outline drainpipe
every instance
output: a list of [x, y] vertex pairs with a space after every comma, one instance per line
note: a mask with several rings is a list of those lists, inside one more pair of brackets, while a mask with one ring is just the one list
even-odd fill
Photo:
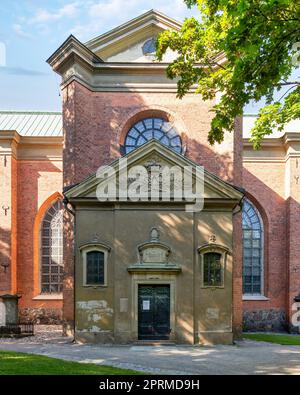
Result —
[[[64, 207], [66, 210], [68, 212], [73, 216], [74, 220], [73, 235], [74, 239], [73, 248], [73, 262], [74, 278], [73, 303], [74, 314], [73, 333], [73, 342], [75, 342], [75, 311], [76, 313], [75, 304], [75, 281], [76, 275], [75, 271], [76, 271], [75, 253], [76, 247], [75, 249], [76, 231], [76, 219], [75, 210], [74, 210], [72, 205], [67, 198], [63, 192], [64, 199], [63, 197], [63, 203]], [[72, 208], [69, 207], [71, 206]]]

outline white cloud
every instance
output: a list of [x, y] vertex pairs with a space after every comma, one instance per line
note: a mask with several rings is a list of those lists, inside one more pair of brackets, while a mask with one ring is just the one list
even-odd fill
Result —
[[136, 17], [136, 10], [142, 2], [139, 0], [111, 0], [109, 1], [99, 1], [95, 2], [90, 6], [89, 11], [89, 16], [93, 18], [110, 19], [123, 19], [130, 14], [130, 19]]
[[30, 23], [43, 23], [51, 21], [55, 21], [64, 18], [73, 18], [77, 16], [79, 12], [79, 7], [80, 3], [78, 1], [71, 3], [67, 4], [56, 11], [55, 12], [51, 12], [45, 9], [38, 9], [35, 15], [30, 21]]
[[15, 33], [20, 36], [29, 38], [27, 33], [21, 27], [26, 25], [36, 28], [38, 34], [45, 35], [57, 34], [63, 30], [66, 34], [71, 33], [83, 41], [88, 40], [136, 17], [150, 9], [156, 9], [180, 21], [183, 20], [185, 15], [190, 15], [196, 11], [190, 12], [187, 8], [183, 0], [74, 0], [71, 0], [61, 7], [43, 8], [37, 9], [29, 19], [25, 20], [21, 23], [19, 18], [14, 28]]
[[23, 30], [22, 25], [18, 24], [13, 24], [12, 28], [15, 34], [20, 37], [23, 38], [27, 39], [31, 39], [32, 37], [32, 35], [28, 33]]

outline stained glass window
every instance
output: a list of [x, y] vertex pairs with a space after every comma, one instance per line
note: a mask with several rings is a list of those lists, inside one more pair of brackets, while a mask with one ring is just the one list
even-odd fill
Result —
[[247, 295], [258, 295], [262, 294], [263, 282], [263, 224], [259, 213], [253, 204], [249, 200], [245, 199], [243, 205], [243, 220], [242, 224], [243, 228], [243, 293]]
[[43, 219], [41, 227], [41, 293], [45, 294], [58, 293], [62, 293], [63, 277], [63, 209], [61, 200], [57, 200], [47, 211]]
[[176, 152], [182, 154], [183, 152], [182, 141], [176, 130], [171, 123], [163, 119], [159, 118], [148, 118], [140, 121], [135, 124], [129, 131], [126, 137], [125, 142], [123, 149], [125, 154], [127, 154], [148, 141], [152, 139], [158, 140], [160, 142]]

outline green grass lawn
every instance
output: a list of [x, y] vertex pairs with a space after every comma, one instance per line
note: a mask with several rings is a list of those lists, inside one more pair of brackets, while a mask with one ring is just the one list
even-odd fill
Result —
[[73, 362], [37, 355], [22, 353], [4, 351], [0, 351], [0, 375], [132, 375], [130, 374], [137, 375], [143, 373], [130, 370], [116, 368], [107, 366], [103, 366], [92, 364]]
[[251, 340], [268, 342], [273, 343], [284, 345], [300, 345], [300, 336], [298, 335], [293, 335], [275, 334], [271, 334], [251, 333], [246, 333], [248, 334], [243, 334], [243, 338]]

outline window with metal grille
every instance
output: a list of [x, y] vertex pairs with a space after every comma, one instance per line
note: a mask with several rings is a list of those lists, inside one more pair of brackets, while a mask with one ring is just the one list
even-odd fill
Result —
[[135, 124], [129, 131], [126, 137], [124, 147], [122, 147], [123, 153], [127, 154], [148, 141], [152, 139], [158, 140], [160, 142], [176, 152], [182, 154], [183, 150], [181, 138], [178, 134], [176, 130], [171, 123], [163, 119], [159, 118], [148, 118], [140, 121]]
[[91, 251], [87, 253], [86, 264], [86, 285], [104, 285], [105, 281], [105, 276], [104, 257], [104, 253], [99, 251]]
[[61, 200], [57, 200], [47, 211], [43, 219], [41, 226], [41, 293], [45, 294], [60, 293], [62, 292], [63, 278], [63, 208]]
[[246, 295], [261, 295], [263, 292], [263, 223], [258, 211], [255, 207], [249, 200], [245, 199], [243, 205], [243, 211], [242, 215], [243, 219], [242, 225], [243, 229], [243, 293]]
[[205, 253], [203, 257], [204, 261], [203, 270], [203, 285], [206, 286], [222, 286], [223, 284], [222, 265], [221, 261], [222, 255], [219, 253], [211, 252], [207, 252], [209, 253]]

